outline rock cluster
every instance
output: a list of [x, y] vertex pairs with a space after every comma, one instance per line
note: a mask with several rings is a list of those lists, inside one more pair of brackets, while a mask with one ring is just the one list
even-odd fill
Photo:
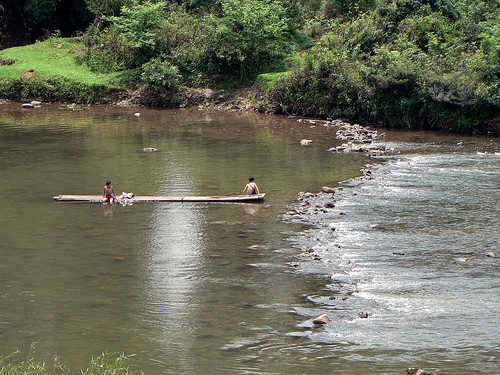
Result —
[[[328, 151], [342, 152], [346, 153], [351, 152], [363, 152], [367, 153], [372, 156], [380, 156], [384, 155], [387, 151], [386, 146], [382, 144], [375, 144], [357, 143], [351, 141], [342, 144], [342, 145], [330, 148]], [[393, 151], [395, 150], [390, 150]]]
[[[336, 243], [337, 232], [343, 229], [337, 225], [338, 216], [343, 214], [336, 207], [337, 201], [343, 200], [346, 193], [344, 187], [335, 187], [323, 186], [319, 193], [299, 192], [296, 203], [291, 203], [287, 206], [288, 210], [282, 217], [285, 221], [315, 226], [317, 230], [306, 231], [298, 239], [301, 251], [296, 254], [297, 260], [288, 264], [300, 272], [306, 272], [317, 269], [323, 264], [339, 263], [336, 267], [343, 270], [352, 266], [350, 260], [344, 259], [340, 244]], [[351, 316], [351, 319], [369, 319], [373, 313], [364, 308], [360, 299], [356, 298], [358, 293], [357, 280], [348, 276], [340, 277], [339, 275], [331, 276], [332, 284], [327, 287], [333, 293], [329, 296], [318, 297], [318, 301], [327, 306], [341, 306], [348, 309], [358, 309], [355, 316]], [[332, 318], [325, 314], [320, 315], [303, 323], [304, 327], [313, 329], [333, 324]], [[367, 179], [366, 173], [360, 179]]]
[[328, 151], [341, 152], [347, 153], [348, 152], [364, 152], [371, 156], [382, 156], [388, 151], [385, 145], [381, 144], [372, 144], [376, 141], [385, 136], [385, 134], [357, 124], [352, 125], [339, 120], [331, 123], [339, 127], [335, 138], [347, 141], [347, 142], [335, 147], [330, 148]]
[[343, 123], [339, 128], [336, 135], [337, 139], [351, 141], [357, 141], [367, 143], [377, 140], [384, 136], [384, 134], [379, 134], [378, 131], [372, 130], [366, 127], [356, 124], [352, 125], [347, 123]]

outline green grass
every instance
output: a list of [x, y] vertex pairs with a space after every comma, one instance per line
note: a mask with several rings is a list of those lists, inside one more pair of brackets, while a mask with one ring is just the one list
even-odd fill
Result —
[[254, 86], [255, 86], [265, 91], [270, 91], [274, 88], [276, 84], [279, 79], [286, 76], [290, 72], [279, 72], [277, 73], [270, 73], [260, 74], [255, 81]]
[[265, 91], [271, 91], [275, 87], [277, 82], [282, 78], [286, 78], [292, 71], [304, 66], [304, 60], [301, 56], [297, 55], [296, 56], [292, 56], [285, 59], [285, 71], [269, 73], [265, 73], [258, 75], [258, 76], [254, 83], [255, 86]]
[[115, 74], [104, 74], [91, 72], [87, 65], [77, 63], [77, 57], [84, 52], [85, 46], [78, 38], [51, 38], [51, 39], [26, 46], [10, 48], [0, 51], [0, 59], [5, 61], [14, 60], [14, 65], [0, 65], [0, 79], [18, 79], [25, 73], [33, 68], [36, 76], [41, 79], [59, 78], [61, 77], [81, 83], [89, 85], [97, 84], [115, 87], [114, 80]]
[[36, 344], [33, 343], [29, 352], [25, 359], [17, 358], [20, 352], [19, 351], [7, 356], [0, 356], [0, 375], [96, 375], [143, 375], [142, 371], [132, 370], [125, 362], [131, 358], [122, 354], [105, 352], [98, 356], [91, 359], [88, 368], [77, 371], [70, 370], [69, 368], [59, 362], [58, 358], [54, 358], [54, 363], [51, 365], [44, 363], [37, 362], [34, 358], [34, 351]]

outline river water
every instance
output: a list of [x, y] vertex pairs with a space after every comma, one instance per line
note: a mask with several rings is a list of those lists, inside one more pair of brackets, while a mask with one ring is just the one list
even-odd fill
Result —
[[[499, 374], [500, 298], [499, 259], [486, 254], [499, 252], [499, 199], [500, 144], [498, 140], [388, 131], [385, 142], [401, 152], [379, 160], [359, 154], [338, 154], [325, 151], [341, 142], [335, 139], [336, 128], [285, 117], [219, 112], [207, 109], [158, 110], [141, 108], [43, 106], [34, 110], [21, 110], [17, 103], [0, 106], [0, 182], [4, 197], [0, 217], [0, 353], [9, 354], [19, 349], [24, 356], [35, 342], [35, 359], [49, 363], [55, 358], [75, 370], [87, 368], [90, 358], [106, 350], [131, 355], [130, 365], [150, 373], [220, 374], [404, 374], [406, 367], [418, 367], [446, 374]], [[204, 195], [240, 193], [249, 176], [254, 176], [261, 190], [267, 193], [264, 204], [159, 203], [130, 206], [52, 202], [52, 196], [60, 194], [99, 194], [106, 180], [112, 180], [118, 194], [123, 191], [143, 195]], [[318, 193], [323, 185], [343, 188], [334, 194], [320, 194], [302, 206], [296, 197], [299, 191]], [[325, 312], [333, 321], [319, 328], [312, 324], [312, 319]], [[373, 179], [355, 179], [367, 163]], [[290, 216], [285, 213], [296, 205], [303, 214]], [[299, 144], [303, 137], [314, 141], [306, 147]], [[155, 147], [158, 152], [143, 152], [144, 147]], [[358, 312], [367, 311], [369, 318], [359, 318]], [[326, 201], [336, 203], [334, 208], [323, 206]]]

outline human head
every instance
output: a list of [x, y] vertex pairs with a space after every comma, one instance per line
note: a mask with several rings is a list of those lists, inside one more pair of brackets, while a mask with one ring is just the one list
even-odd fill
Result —
[[111, 181], [107, 181], [106, 184], [107, 186], [111, 185]]
[[254, 180], [253, 176], [252, 178], [251, 176], [249, 179], [249, 182], [253, 182]]

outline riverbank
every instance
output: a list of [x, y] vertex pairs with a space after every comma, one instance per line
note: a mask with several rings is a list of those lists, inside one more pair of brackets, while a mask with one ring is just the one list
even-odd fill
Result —
[[[251, 111], [267, 114], [301, 117], [319, 121], [332, 121], [336, 120], [322, 115], [320, 107], [317, 112], [304, 115], [301, 111], [290, 113], [275, 99], [271, 93], [256, 86], [231, 90], [204, 88], [190, 88], [184, 87], [174, 92], [161, 94], [149, 88], [145, 87], [135, 90], [129, 90], [97, 84], [87, 84], [77, 83], [63, 78], [44, 80], [26, 78], [7, 81], [0, 81], [0, 96], [4, 100], [10, 100], [22, 103], [39, 102], [57, 102], [68, 105], [99, 104], [107, 104], [120, 107], [185, 108], [211, 109], [236, 112]], [[432, 129], [443, 133], [454, 134], [487, 135], [496, 137], [500, 136], [500, 126], [494, 121], [486, 123], [475, 129], [463, 132], [447, 127]], [[384, 125], [374, 122], [366, 125], [376, 128]], [[356, 123], [348, 118], [337, 119], [349, 123]]]
[[[84, 62], [85, 46], [79, 38], [53, 38], [35, 44], [1, 51], [0, 60], [0, 98], [21, 102], [57, 102], [67, 104], [107, 104], [119, 106], [137, 106], [183, 108], [191, 107], [235, 111], [255, 111], [260, 113], [299, 116], [324, 120], [340, 118], [350, 122], [359, 122], [372, 126], [410, 127], [410, 124], [399, 123], [397, 118], [380, 118], [380, 116], [362, 116], [354, 110], [356, 103], [352, 103], [353, 109], [351, 116], [346, 116], [344, 112], [324, 107], [320, 102], [326, 100], [331, 105], [327, 95], [314, 105], [308, 102], [312, 101], [305, 93], [302, 100], [285, 101], [279, 85], [279, 74], [275, 74], [272, 79], [264, 78], [265, 74], [258, 77], [252, 86], [229, 89], [219, 89], [211, 87], [202, 88], [179, 86], [160, 92], [146, 86], [137, 88], [141, 81], [132, 83], [119, 73], [95, 73]], [[482, 110], [480, 118], [476, 119], [464, 117], [454, 125], [435, 115], [431, 127], [442, 132], [458, 132], [500, 134], [500, 127], [493, 111], [487, 117]], [[474, 126], [461, 126], [457, 123], [473, 121]]]
[[[346, 67], [334, 74], [336, 63], [328, 62], [302, 67], [303, 56], [297, 55], [278, 72], [264, 73], [245, 81], [224, 80], [211, 75], [202, 80], [183, 79], [179, 76], [169, 77], [168, 73], [156, 84], [145, 78], [145, 68], [123, 69], [106, 67], [105, 61], [98, 63], [92, 60], [107, 43], [102, 44], [90, 54], [84, 37], [68, 38], [53, 38], [29, 45], [2, 50], [0, 54], [0, 97], [17, 101], [33, 101], [90, 104], [139, 105], [154, 107], [209, 107], [235, 111], [243, 110], [274, 114], [301, 116], [326, 120], [337, 118], [379, 127], [438, 130], [444, 132], [460, 132], [471, 134], [500, 134], [499, 112], [493, 87], [490, 95], [485, 86], [462, 79], [468, 85], [461, 84], [456, 87], [447, 83], [448, 77], [422, 77], [422, 82], [411, 74], [401, 76], [397, 74], [392, 80], [371, 66], [361, 78]], [[207, 87], [197, 87], [193, 85], [207, 85]]]

